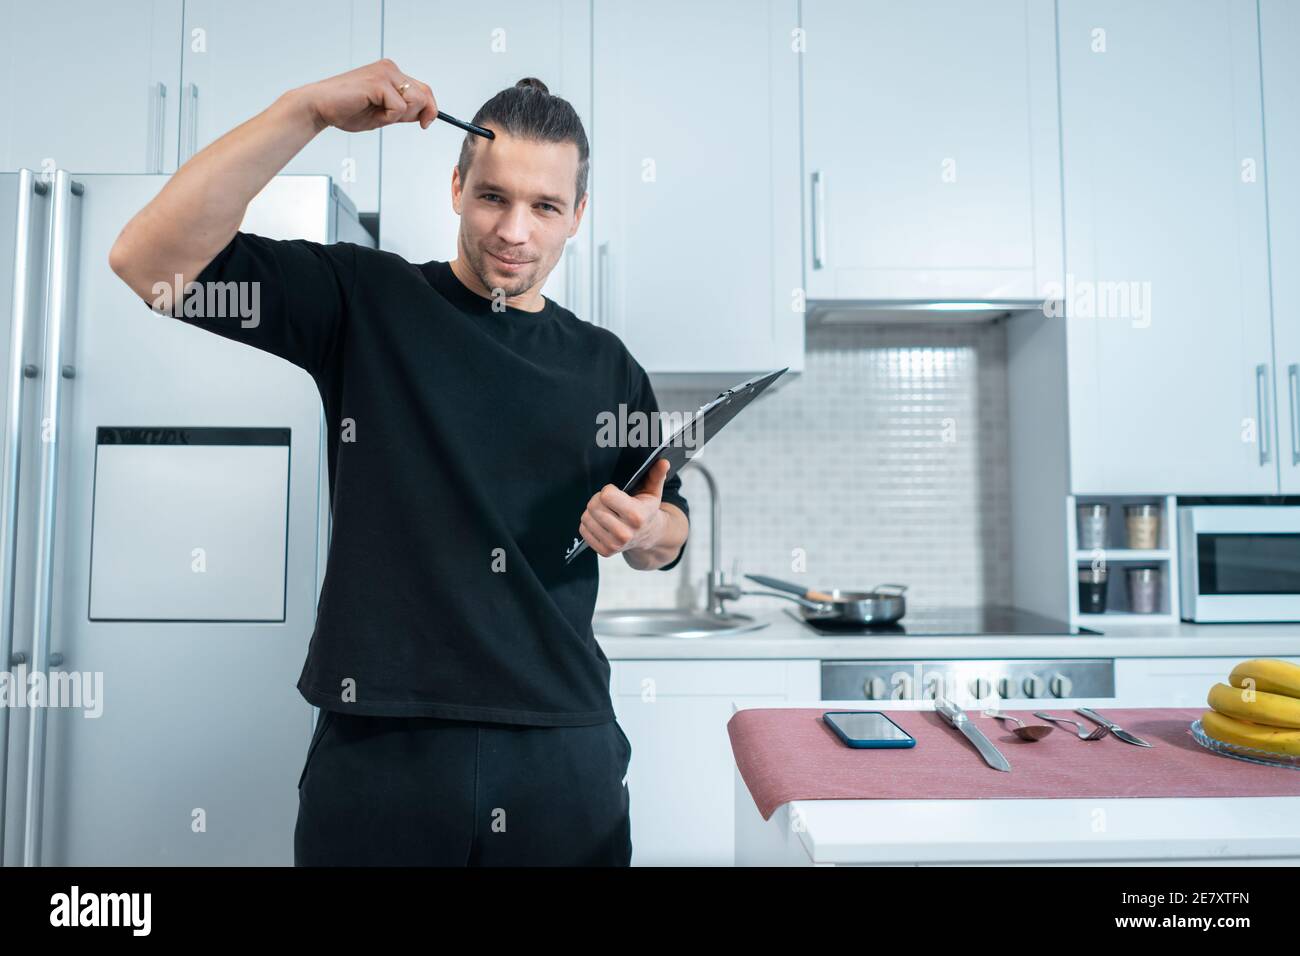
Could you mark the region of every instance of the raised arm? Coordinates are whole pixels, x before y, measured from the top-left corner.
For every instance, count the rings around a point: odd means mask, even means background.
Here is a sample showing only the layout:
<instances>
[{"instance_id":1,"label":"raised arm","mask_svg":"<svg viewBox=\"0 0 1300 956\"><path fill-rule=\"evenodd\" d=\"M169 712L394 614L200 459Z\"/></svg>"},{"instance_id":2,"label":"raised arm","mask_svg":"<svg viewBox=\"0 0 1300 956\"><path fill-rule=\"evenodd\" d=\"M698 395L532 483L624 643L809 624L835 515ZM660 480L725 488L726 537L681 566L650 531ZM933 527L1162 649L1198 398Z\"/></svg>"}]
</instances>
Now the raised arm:
<instances>
[{"instance_id":1,"label":"raised arm","mask_svg":"<svg viewBox=\"0 0 1300 956\"><path fill-rule=\"evenodd\" d=\"M429 86L404 74L391 60L387 59L286 92L264 110L198 152L173 175L156 197L126 224L109 253L110 266L144 301L152 300L156 283L172 284L178 274L182 286L193 279L235 237L250 202L314 136L331 125L349 132L367 131L400 122L418 121L424 129L438 116L436 102Z\"/></svg>"}]
</instances>

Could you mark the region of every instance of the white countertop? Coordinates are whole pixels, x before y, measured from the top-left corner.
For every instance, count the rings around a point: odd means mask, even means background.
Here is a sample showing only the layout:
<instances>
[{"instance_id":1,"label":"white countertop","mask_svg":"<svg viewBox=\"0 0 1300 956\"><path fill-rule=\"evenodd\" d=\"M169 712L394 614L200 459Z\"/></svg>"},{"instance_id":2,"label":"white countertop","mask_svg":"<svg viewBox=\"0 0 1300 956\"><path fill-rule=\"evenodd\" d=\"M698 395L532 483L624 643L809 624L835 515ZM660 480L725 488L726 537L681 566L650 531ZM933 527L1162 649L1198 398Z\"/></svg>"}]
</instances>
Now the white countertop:
<instances>
[{"instance_id":1,"label":"white countertop","mask_svg":"<svg viewBox=\"0 0 1300 956\"><path fill-rule=\"evenodd\" d=\"M742 778L736 770L736 865L1027 864L1071 863L1097 865L1161 863L1297 865L1300 861L1300 797L944 800L830 800L790 801L764 822ZM793 708L862 709L862 701L813 701L783 705ZM933 709L929 701L872 701L877 710ZM1053 702L1054 711L1083 706L1116 707L1114 700L1075 699ZM1009 711L1036 703L1008 701L1002 704Z\"/></svg>"},{"instance_id":2,"label":"white countertop","mask_svg":"<svg viewBox=\"0 0 1300 956\"><path fill-rule=\"evenodd\" d=\"M870 659L897 660L981 658L985 659L1261 656L1265 657L1300 657L1300 622L1271 624L1138 624L1112 625L1108 633L1030 636L997 634L931 637L896 635L828 637L817 634L781 610L761 611L745 608L743 612L767 624L763 629L726 636L695 638L596 637L609 660L684 659Z\"/></svg>"}]
</instances>

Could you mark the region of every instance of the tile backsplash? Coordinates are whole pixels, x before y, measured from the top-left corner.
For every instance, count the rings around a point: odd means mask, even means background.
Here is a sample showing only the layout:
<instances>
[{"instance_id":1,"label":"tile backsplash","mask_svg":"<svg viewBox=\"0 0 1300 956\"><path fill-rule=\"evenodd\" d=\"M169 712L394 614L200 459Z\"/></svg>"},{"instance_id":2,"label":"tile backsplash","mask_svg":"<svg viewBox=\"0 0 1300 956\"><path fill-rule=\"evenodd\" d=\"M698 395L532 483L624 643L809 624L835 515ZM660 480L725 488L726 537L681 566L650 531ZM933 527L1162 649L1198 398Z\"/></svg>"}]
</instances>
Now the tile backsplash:
<instances>
[{"instance_id":1,"label":"tile backsplash","mask_svg":"<svg viewBox=\"0 0 1300 956\"><path fill-rule=\"evenodd\" d=\"M1003 322L957 325L893 325L809 328L804 375L746 409L696 456L716 477L721 501L721 566L729 582L746 573L768 574L822 588L866 589L882 583L905 583L910 605L955 606L1011 602L1006 335ZM709 496L704 479L689 466L682 472L683 492L691 508L691 532L682 561L670 572L634 572L620 557L598 559L602 578L597 609L637 607L704 607L709 561ZM658 391L661 410L692 411L715 394ZM796 606L775 598L745 597L728 607L767 610ZM739 577L743 588L759 587Z\"/></svg>"}]
</instances>

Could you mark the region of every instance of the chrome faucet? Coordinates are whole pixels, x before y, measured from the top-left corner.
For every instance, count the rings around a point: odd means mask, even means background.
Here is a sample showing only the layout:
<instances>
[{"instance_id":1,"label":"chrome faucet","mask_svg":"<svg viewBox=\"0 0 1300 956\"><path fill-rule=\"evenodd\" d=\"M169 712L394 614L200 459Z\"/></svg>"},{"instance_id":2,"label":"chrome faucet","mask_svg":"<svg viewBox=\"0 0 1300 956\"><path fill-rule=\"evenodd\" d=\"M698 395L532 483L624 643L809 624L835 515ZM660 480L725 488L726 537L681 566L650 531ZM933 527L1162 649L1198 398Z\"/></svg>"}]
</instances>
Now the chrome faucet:
<instances>
[{"instance_id":1,"label":"chrome faucet","mask_svg":"<svg viewBox=\"0 0 1300 956\"><path fill-rule=\"evenodd\" d=\"M704 479L708 487L710 498L709 522L710 528L710 556L707 589L707 612L721 617L726 614L723 604L724 595L733 600L732 592L734 587L726 583L721 567L720 528L720 498L716 481L710 471L696 459L692 457L682 468L694 467Z\"/></svg>"}]
</instances>

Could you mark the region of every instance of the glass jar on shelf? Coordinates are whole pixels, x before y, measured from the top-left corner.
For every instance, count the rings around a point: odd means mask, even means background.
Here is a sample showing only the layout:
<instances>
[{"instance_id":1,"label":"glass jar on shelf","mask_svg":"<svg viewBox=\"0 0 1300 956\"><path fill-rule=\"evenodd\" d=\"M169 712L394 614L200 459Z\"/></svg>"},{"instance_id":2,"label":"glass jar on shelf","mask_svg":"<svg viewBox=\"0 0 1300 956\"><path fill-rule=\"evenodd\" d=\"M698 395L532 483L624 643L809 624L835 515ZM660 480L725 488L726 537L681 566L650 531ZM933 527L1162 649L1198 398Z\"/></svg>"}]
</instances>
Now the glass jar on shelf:
<instances>
[{"instance_id":1,"label":"glass jar on shelf","mask_svg":"<svg viewBox=\"0 0 1300 956\"><path fill-rule=\"evenodd\" d=\"M1124 509L1127 549L1148 550L1156 549L1159 545L1161 510L1160 505L1152 503L1125 504Z\"/></svg>"}]
</instances>

